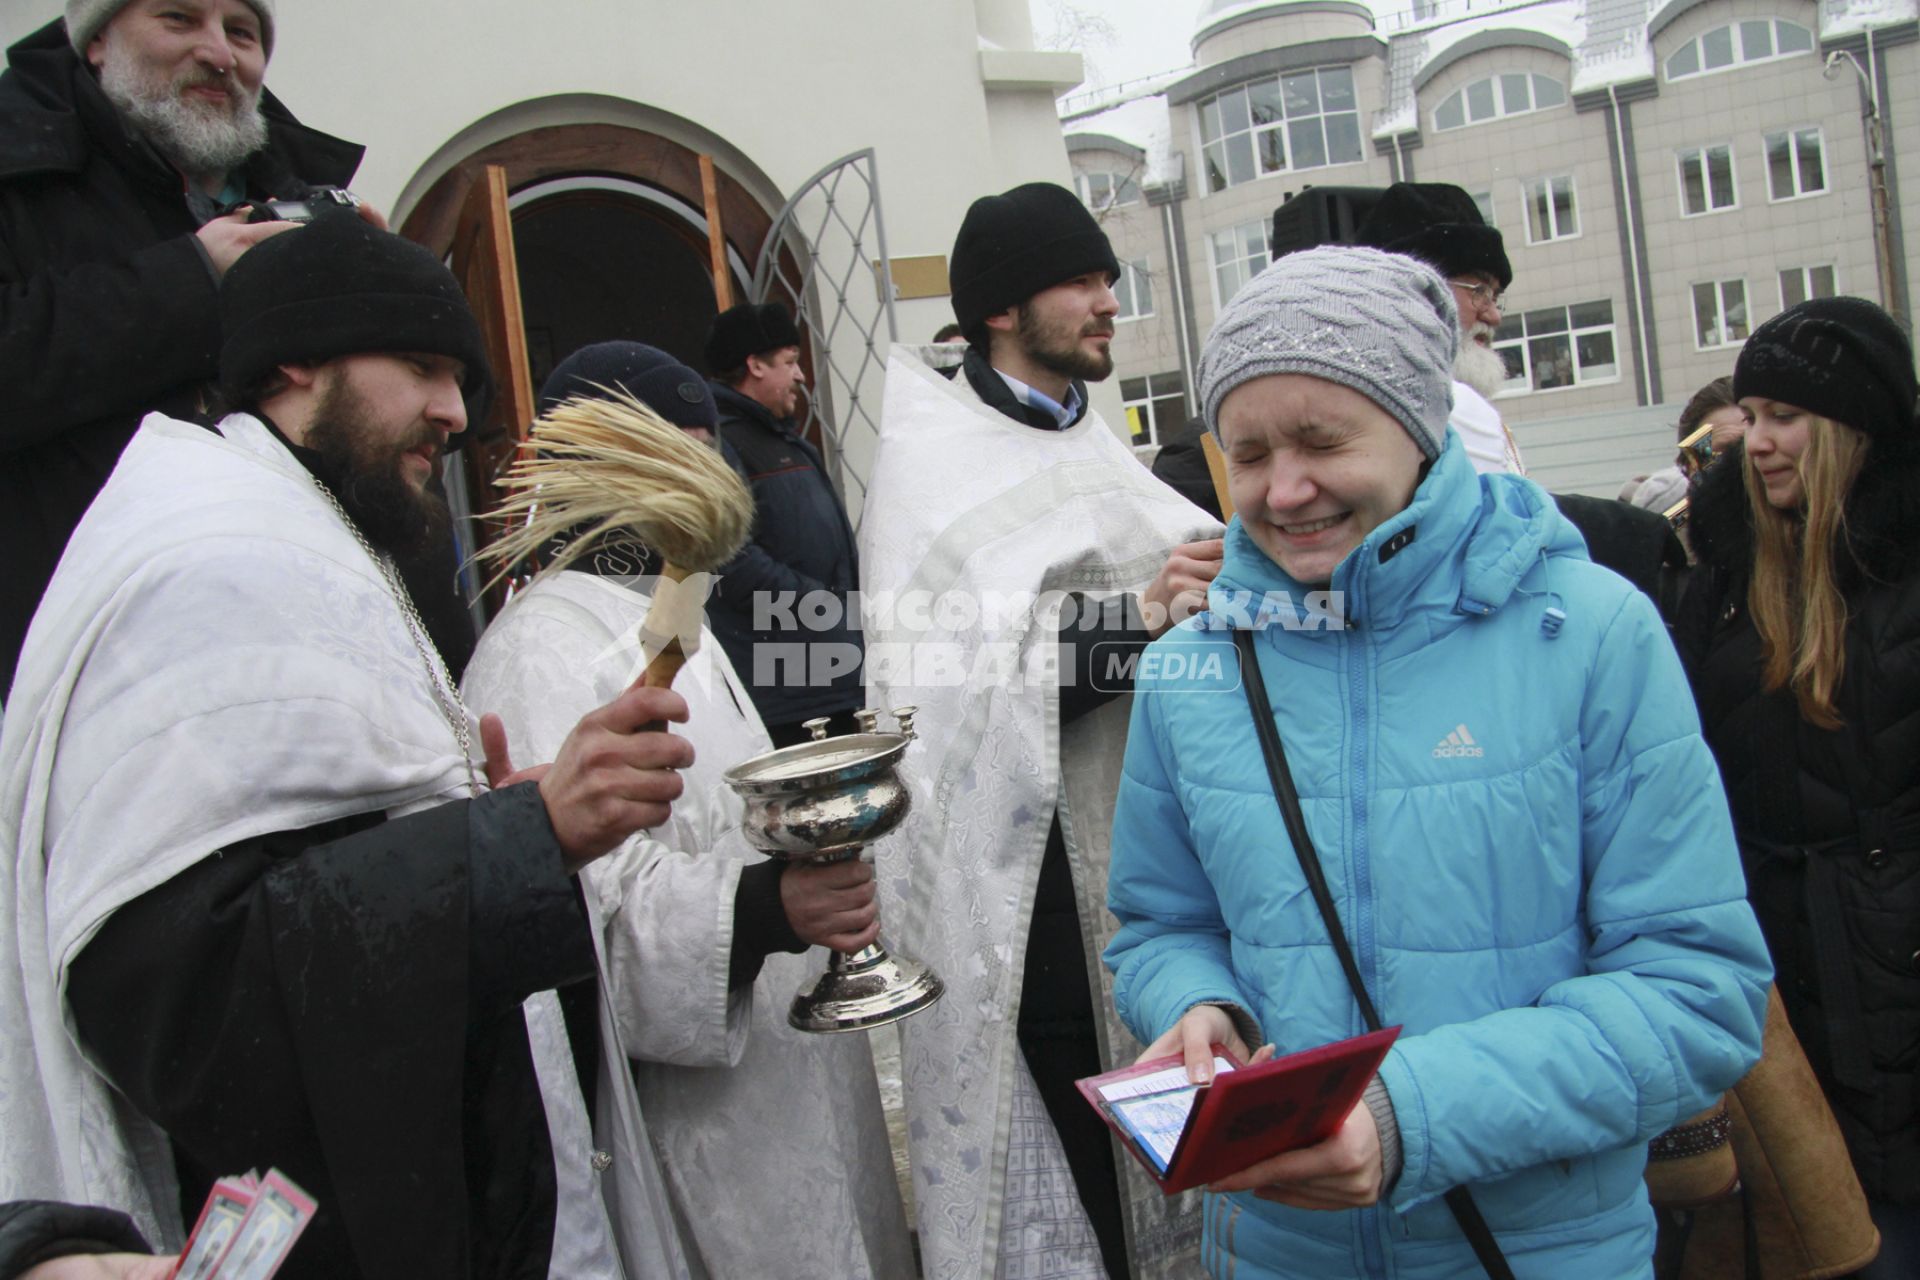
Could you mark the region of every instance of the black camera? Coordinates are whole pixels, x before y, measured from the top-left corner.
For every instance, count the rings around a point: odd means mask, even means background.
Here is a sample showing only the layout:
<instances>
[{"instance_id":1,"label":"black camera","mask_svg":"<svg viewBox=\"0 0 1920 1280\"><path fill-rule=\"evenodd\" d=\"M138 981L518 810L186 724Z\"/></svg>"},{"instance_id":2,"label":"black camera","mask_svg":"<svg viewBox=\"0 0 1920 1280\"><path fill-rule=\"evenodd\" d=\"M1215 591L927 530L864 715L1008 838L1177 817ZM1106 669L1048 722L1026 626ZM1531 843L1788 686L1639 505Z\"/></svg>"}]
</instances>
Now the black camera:
<instances>
[{"instance_id":1,"label":"black camera","mask_svg":"<svg viewBox=\"0 0 1920 1280\"><path fill-rule=\"evenodd\" d=\"M307 223L317 218L342 213L354 215L362 203L359 197L342 188L320 187L311 190L304 200L273 200L254 202L250 205L249 223L280 221Z\"/></svg>"}]
</instances>

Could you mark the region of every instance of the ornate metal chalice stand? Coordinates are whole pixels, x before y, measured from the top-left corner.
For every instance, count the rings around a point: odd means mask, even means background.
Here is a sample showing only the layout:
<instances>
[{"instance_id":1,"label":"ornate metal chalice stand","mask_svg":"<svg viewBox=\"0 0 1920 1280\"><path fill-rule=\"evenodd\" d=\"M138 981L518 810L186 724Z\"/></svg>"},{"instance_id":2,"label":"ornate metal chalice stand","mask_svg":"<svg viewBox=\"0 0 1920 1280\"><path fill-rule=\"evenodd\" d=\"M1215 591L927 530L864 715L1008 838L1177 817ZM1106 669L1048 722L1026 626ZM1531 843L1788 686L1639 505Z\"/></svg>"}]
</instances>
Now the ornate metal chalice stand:
<instances>
[{"instance_id":1,"label":"ornate metal chalice stand","mask_svg":"<svg viewBox=\"0 0 1920 1280\"><path fill-rule=\"evenodd\" d=\"M761 755L728 770L725 781L744 799L743 833L750 844L775 858L830 863L858 857L865 845L895 829L909 810L909 793L894 769L913 739L912 706L896 710L899 733L878 732L878 711L856 711L860 732L827 738L825 718L807 723L814 740ZM902 1019L933 1005L944 993L943 983L926 965L873 944L851 954L833 952L827 972L796 994L788 1013L789 1024L802 1031L827 1033L866 1029Z\"/></svg>"}]
</instances>

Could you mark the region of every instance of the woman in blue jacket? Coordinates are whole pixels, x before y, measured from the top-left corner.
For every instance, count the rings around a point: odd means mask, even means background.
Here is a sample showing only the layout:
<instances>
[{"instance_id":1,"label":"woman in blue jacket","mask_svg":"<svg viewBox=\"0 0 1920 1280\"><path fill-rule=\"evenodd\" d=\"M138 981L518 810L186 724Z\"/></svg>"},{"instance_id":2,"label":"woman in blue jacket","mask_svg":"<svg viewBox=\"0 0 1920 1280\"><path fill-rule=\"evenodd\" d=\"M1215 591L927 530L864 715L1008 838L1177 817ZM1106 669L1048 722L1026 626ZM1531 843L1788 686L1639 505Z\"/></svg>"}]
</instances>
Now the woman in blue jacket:
<instances>
[{"instance_id":1,"label":"woman in blue jacket","mask_svg":"<svg viewBox=\"0 0 1920 1280\"><path fill-rule=\"evenodd\" d=\"M1236 509L1208 613L1158 640L1142 665L1113 840L1109 904L1123 927L1107 952L1120 1013L1153 1053L1183 1052L1200 1079L1213 1041L1292 1052L1363 1032L1362 1017L1284 830L1239 680L1231 629L1249 629L1307 822L1365 987L1384 1021L1404 1028L1360 1105L1326 1143L1256 1164L1209 1194L1203 1254L1216 1277L1470 1277L1481 1267L1441 1196L1466 1185L1516 1275L1613 1280L1651 1275L1653 1221L1641 1180L1647 1139L1696 1113L1757 1061L1770 965L1746 899L1725 800L1682 673L1653 605L1622 579L1590 563L1578 535L1537 487L1514 475L1477 476L1446 426L1458 322L1447 284L1420 262L1368 250L1324 248L1278 260L1225 308L1199 369L1204 411L1225 452Z\"/></svg>"}]
</instances>

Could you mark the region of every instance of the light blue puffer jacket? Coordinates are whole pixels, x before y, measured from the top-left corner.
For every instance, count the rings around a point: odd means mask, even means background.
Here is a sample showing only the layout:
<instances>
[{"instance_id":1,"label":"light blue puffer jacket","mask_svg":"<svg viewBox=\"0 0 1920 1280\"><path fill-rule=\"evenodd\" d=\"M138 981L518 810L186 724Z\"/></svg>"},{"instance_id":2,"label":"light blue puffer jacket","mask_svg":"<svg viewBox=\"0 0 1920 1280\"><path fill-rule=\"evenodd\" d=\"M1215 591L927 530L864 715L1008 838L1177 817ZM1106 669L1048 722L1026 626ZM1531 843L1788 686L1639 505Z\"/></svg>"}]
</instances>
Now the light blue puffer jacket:
<instances>
[{"instance_id":1,"label":"light blue puffer jacket","mask_svg":"<svg viewBox=\"0 0 1920 1280\"><path fill-rule=\"evenodd\" d=\"M1746 900L1725 800L1678 662L1651 602L1589 559L1579 536L1540 489L1516 476L1478 476L1452 439L1408 508L1373 531L1335 571L1350 629L1262 628L1255 642L1308 824L1365 981L1385 1022L1405 1027L1381 1070L1400 1128L1405 1167L1381 1206L1353 1212L1304 1212L1241 1195L1209 1197L1204 1255L1214 1276L1423 1279L1481 1274L1440 1195L1466 1182L1520 1278L1615 1280L1651 1275L1652 1219L1641 1180L1647 1139L1698 1111L1757 1061L1770 962ZM1107 951L1120 1015L1147 1042L1197 1002L1227 1001L1249 1011L1282 1054L1360 1033L1364 1028L1288 840L1264 769L1225 625L1252 599L1284 592L1297 627L1306 593L1257 548L1235 520L1208 613L1155 642L1142 662L1114 831L1109 904L1123 927ZM1566 613L1556 635L1544 621L1550 605Z\"/></svg>"}]
</instances>

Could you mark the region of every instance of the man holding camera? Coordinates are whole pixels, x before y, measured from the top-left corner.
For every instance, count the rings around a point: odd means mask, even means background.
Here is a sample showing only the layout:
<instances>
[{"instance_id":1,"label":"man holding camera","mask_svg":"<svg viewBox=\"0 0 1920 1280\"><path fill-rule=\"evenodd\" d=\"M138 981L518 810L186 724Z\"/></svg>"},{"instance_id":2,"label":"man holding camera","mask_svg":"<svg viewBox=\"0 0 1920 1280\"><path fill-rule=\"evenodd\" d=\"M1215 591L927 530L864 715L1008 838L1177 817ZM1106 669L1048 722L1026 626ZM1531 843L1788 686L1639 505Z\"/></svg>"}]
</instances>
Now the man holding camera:
<instances>
[{"instance_id":1,"label":"man holding camera","mask_svg":"<svg viewBox=\"0 0 1920 1280\"><path fill-rule=\"evenodd\" d=\"M272 0L67 0L64 16L13 46L0 81L0 457L0 542L10 563L10 589L0 603L0 692L9 685L29 621L71 533L147 411L190 417L216 370L219 335L216 301L220 278L251 246L296 224L284 221L250 223L242 202L306 198L319 187L343 187L359 165L361 148L302 127L262 86L274 36Z\"/></svg>"}]
</instances>

